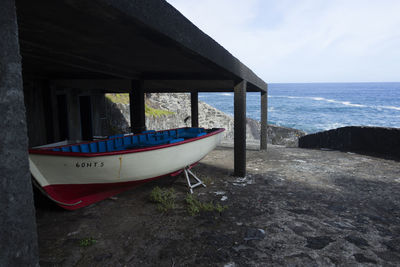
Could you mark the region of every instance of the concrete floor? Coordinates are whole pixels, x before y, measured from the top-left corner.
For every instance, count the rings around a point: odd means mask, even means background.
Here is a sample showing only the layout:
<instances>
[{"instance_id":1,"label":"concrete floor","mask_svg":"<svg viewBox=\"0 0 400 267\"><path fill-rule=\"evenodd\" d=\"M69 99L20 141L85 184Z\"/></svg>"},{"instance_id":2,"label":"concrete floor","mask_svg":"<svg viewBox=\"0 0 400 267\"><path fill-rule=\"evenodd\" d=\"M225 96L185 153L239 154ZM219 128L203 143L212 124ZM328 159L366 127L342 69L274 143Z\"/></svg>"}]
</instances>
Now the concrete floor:
<instances>
[{"instance_id":1,"label":"concrete floor","mask_svg":"<svg viewBox=\"0 0 400 267\"><path fill-rule=\"evenodd\" d=\"M233 149L229 148L219 148L212 152L192 170L209 183L208 188L195 189L195 194L201 201L211 201L229 206L224 212L203 212L193 217L188 215L184 200L187 193L183 176L178 176L177 180L166 178L152 182L121 194L116 197L76 211L64 211L38 197L37 214L41 266L271 266L297 266L371 265L400 266L400 162L350 153L269 146L268 152L248 150L248 175L244 180L232 176ZM148 200L150 192L156 186L176 189L176 208L166 213L158 211L157 206ZM89 237L97 241L91 246L83 247L78 243Z\"/></svg>"}]
</instances>

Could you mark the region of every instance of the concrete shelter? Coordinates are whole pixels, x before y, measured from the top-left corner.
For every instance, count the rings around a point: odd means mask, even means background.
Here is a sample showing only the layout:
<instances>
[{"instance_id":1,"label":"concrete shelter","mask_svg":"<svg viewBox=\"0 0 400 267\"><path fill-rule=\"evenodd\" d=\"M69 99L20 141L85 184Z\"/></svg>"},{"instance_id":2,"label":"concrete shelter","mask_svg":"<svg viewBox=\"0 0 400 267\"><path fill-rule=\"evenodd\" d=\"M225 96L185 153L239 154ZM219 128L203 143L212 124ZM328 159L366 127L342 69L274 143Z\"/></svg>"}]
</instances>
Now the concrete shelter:
<instances>
[{"instance_id":1,"label":"concrete shelter","mask_svg":"<svg viewBox=\"0 0 400 267\"><path fill-rule=\"evenodd\" d=\"M234 150L234 169L237 176L246 176L245 132L246 128L246 92L260 92L262 126L260 148L266 150L267 104L267 84L220 45L200 30L164 0L66 0L52 1L6 0L0 2L0 110L4 117L1 121L0 158L1 181L0 188L1 227L3 232L0 242L2 248L0 265L34 265L38 262L34 212L27 151L28 147L69 139L76 140L89 138L94 135L101 135L101 115L99 111L104 93L115 92L125 92L130 94L132 132L140 132L146 129L144 98L145 93L158 92L191 92L192 108L192 126L198 126L198 92L234 92L234 111L235 127Z\"/></svg>"}]
</instances>

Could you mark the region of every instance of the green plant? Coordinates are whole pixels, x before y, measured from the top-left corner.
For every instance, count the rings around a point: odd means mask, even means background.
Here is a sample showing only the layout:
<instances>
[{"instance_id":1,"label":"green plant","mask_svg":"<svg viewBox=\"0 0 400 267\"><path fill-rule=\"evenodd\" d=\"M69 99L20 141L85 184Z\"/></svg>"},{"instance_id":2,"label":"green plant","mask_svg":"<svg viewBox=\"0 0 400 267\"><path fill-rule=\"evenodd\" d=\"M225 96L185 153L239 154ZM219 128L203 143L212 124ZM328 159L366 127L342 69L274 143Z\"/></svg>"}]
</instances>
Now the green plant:
<instances>
[{"instance_id":1,"label":"green plant","mask_svg":"<svg viewBox=\"0 0 400 267\"><path fill-rule=\"evenodd\" d=\"M87 237L89 238L84 238L80 240L79 241L79 245L82 247L87 247L92 245L96 243L96 240L91 237Z\"/></svg>"},{"instance_id":2,"label":"green plant","mask_svg":"<svg viewBox=\"0 0 400 267\"><path fill-rule=\"evenodd\" d=\"M106 98L108 98L111 102L116 103L129 104L129 94L127 93L108 93L107 95L106 93Z\"/></svg>"},{"instance_id":3,"label":"green plant","mask_svg":"<svg viewBox=\"0 0 400 267\"><path fill-rule=\"evenodd\" d=\"M226 205L222 205L218 203L217 203L215 207L215 210L220 213L228 208L228 206Z\"/></svg>"},{"instance_id":4,"label":"green plant","mask_svg":"<svg viewBox=\"0 0 400 267\"><path fill-rule=\"evenodd\" d=\"M208 187L213 183L212 179L208 177L207 177L203 179L205 185Z\"/></svg>"},{"instance_id":5,"label":"green plant","mask_svg":"<svg viewBox=\"0 0 400 267\"><path fill-rule=\"evenodd\" d=\"M109 93L105 95L107 99L114 103L130 104L129 94L125 93ZM147 105L145 105L145 114L146 116L159 117L174 114L174 112L158 109L153 108Z\"/></svg>"},{"instance_id":6,"label":"green plant","mask_svg":"<svg viewBox=\"0 0 400 267\"><path fill-rule=\"evenodd\" d=\"M200 208L203 211L214 211L214 204L211 202L207 202L205 203L201 203Z\"/></svg>"},{"instance_id":7,"label":"green plant","mask_svg":"<svg viewBox=\"0 0 400 267\"><path fill-rule=\"evenodd\" d=\"M175 113L174 112L152 108L147 105L145 105L145 112L146 116L149 116L158 117L170 115Z\"/></svg>"},{"instance_id":8,"label":"green plant","mask_svg":"<svg viewBox=\"0 0 400 267\"><path fill-rule=\"evenodd\" d=\"M176 197L175 192L173 188L167 189L162 190L160 187L156 186L150 193L150 201L156 203L157 203L157 207L159 211L166 212L170 210L175 208L175 199Z\"/></svg>"},{"instance_id":9,"label":"green plant","mask_svg":"<svg viewBox=\"0 0 400 267\"><path fill-rule=\"evenodd\" d=\"M228 208L226 205L222 206L222 205L218 203L215 205L211 202L202 202L198 200L191 194L187 194L185 201L187 205L187 210L190 216L194 216L202 211L216 211L220 213Z\"/></svg>"},{"instance_id":10,"label":"green plant","mask_svg":"<svg viewBox=\"0 0 400 267\"><path fill-rule=\"evenodd\" d=\"M200 208L201 204L192 194L187 194L185 201L187 205L187 210L190 216L194 216L200 212Z\"/></svg>"}]
</instances>

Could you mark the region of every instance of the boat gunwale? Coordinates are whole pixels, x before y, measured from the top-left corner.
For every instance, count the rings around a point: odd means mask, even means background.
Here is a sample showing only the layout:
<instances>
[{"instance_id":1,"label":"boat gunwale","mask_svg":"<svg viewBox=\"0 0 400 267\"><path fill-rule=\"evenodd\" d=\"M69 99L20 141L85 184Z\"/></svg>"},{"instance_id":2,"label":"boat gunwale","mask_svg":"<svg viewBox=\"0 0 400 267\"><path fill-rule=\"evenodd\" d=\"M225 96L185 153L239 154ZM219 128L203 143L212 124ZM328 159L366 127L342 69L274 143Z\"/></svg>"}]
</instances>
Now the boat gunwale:
<instances>
[{"instance_id":1,"label":"boat gunwale","mask_svg":"<svg viewBox=\"0 0 400 267\"><path fill-rule=\"evenodd\" d=\"M66 145L52 147L29 149L29 154L40 154L45 155L81 157L88 157L109 156L125 154L129 154L149 151L161 149L176 146L206 138L223 132L226 129L222 128L213 128L218 130L216 130L201 136L197 137L191 138L181 141L175 143L158 145L141 148L128 149L124 150L105 152L71 152L53 151L50 149L65 147ZM93 140L86 142L67 145L69 146L93 143ZM126 137L118 137L95 141L94 142L98 142L117 139ZM166 130L156 131L157 132L161 132L165 131L183 129L190 128L192 127L184 127L180 128ZM133 134L127 136L136 136L142 134ZM145 133L150 135L151 133Z\"/></svg>"}]
</instances>

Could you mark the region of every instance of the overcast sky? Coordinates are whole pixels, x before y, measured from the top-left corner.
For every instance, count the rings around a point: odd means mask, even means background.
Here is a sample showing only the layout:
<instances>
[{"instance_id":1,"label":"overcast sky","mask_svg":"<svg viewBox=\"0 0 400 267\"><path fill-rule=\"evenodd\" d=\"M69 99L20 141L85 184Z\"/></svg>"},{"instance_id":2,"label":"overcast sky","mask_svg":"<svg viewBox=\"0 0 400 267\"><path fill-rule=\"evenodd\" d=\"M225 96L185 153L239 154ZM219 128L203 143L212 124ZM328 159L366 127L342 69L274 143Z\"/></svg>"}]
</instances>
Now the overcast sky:
<instances>
[{"instance_id":1,"label":"overcast sky","mask_svg":"<svg viewBox=\"0 0 400 267\"><path fill-rule=\"evenodd\" d=\"M365 82L400 81L400 0L167 0L198 27L223 46L258 75L267 82Z\"/></svg>"}]
</instances>

